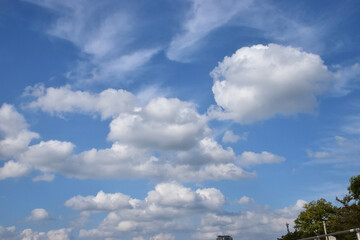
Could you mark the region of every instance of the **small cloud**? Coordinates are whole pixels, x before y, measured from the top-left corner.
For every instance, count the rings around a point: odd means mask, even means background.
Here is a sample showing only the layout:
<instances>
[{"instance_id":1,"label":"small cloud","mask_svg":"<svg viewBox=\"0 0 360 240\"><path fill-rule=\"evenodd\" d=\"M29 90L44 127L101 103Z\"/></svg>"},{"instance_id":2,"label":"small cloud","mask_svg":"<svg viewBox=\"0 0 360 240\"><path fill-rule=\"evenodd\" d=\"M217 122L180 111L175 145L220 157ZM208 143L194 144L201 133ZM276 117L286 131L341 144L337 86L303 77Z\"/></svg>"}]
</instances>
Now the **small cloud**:
<instances>
[{"instance_id":1,"label":"small cloud","mask_svg":"<svg viewBox=\"0 0 360 240\"><path fill-rule=\"evenodd\" d=\"M46 173L45 174L37 176L32 179L34 182L43 181L52 182L54 180L55 176L56 175Z\"/></svg>"},{"instance_id":2,"label":"small cloud","mask_svg":"<svg viewBox=\"0 0 360 240\"><path fill-rule=\"evenodd\" d=\"M125 209L130 207L130 197L126 195L120 193L112 194L107 194L102 191L99 191L96 196L88 196L84 197L80 196L73 197L65 202L65 206L70 207L77 210L86 211L90 210L97 211L108 211L121 209Z\"/></svg>"},{"instance_id":3,"label":"small cloud","mask_svg":"<svg viewBox=\"0 0 360 240\"><path fill-rule=\"evenodd\" d=\"M279 163L285 161L285 158L281 156L279 156L269 152L264 151L260 153L248 152L244 152L239 156L238 157L238 163L242 166L246 166L262 164Z\"/></svg>"},{"instance_id":4,"label":"small cloud","mask_svg":"<svg viewBox=\"0 0 360 240\"><path fill-rule=\"evenodd\" d=\"M248 133L247 132L242 134L241 136L235 134L231 131L230 130L226 131L222 139L223 142L226 143L235 143L240 140L245 141L247 140L247 137Z\"/></svg>"},{"instance_id":5,"label":"small cloud","mask_svg":"<svg viewBox=\"0 0 360 240\"><path fill-rule=\"evenodd\" d=\"M161 233L155 236L150 238L150 240L175 240L175 237L171 234L167 234Z\"/></svg>"},{"instance_id":6,"label":"small cloud","mask_svg":"<svg viewBox=\"0 0 360 240\"><path fill-rule=\"evenodd\" d=\"M314 152L310 150L307 150L307 153L310 158L315 158L317 159L322 158L326 158L331 156L330 153L326 152Z\"/></svg>"},{"instance_id":7,"label":"small cloud","mask_svg":"<svg viewBox=\"0 0 360 240\"><path fill-rule=\"evenodd\" d=\"M358 80L360 76L360 63L355 63L354 65L342 67L338 65L333 67L337 69L335 73L336 81L333 88L334 88L333 93L339 96L343 96L348 94L349 93L354 89L359 88L356 86Z\"/></svg>"},{"instance_id":8,"label":"small cloud","mask_svg":"<svg viewBox=\"0 0 360 240\"><path fill-rule=\"evenodd\" d=\"M252 198L245 196L241 197L243 198L239 198L241 199L235 202L236 203L241 205L244 204L250 204L255 202Z\"/></svg>"},{"instance_id":9,"label":"small cloud","mask_svg":"<svg viewBox=\"0 0 360 240\"><path fill-rule=\"evenodd\" d=\"M13 178L20 177L28 175L31 171L31 168L27 165L10 160L11 161L6 162L3 167L0 168L0 180L2 180L8 178Z\"/></svg>"},{"instance_id":10,"label":"small cloud","mask_svg":"<svg viewBox=\"0 0 360 240\"><path fill-rule=\"evenodd\" d=\"M78 113L94 115L100 115L102 120L109 118L114 117L121 113L133 111L136 100L135 96L130 92L120 89L109 88L99 93L93 93L86 91L73 91L69 85L62 86L57 88L51 87L44 89L43 85L36 85L33 87L27 87L25 94L36 97L36 99L25 106L25 108L40 109L51 114L61 115L67 113Z\"/></svg>"},{"instance_id":11,"label":"small cloud","mask_svg":"<svg viewBox=\"0 0 360 240\"><path fill-rule=\"evenodd\" d=\"M39 208L32 210L32 211L30 216L25 219L28 221L38 221L43 220L50 219L50 216L46 210L41 208Z\"/></svg>"},{"instance_id":12,"label":"small cloud","mask_svg":"<svg viewBox=\"0 0 360 240\"><path fill-rule=\"evenodd\" d=\"M100 65L102 70L102 74L106 76L117 76L127 72L133 71L140 68L148 62L150 61L150 59L160 51L160 48L150 48L152 49L147 49L136 51L135 52L128 55L123 55L117 58L107 62L105 62L105 64Z\"/></svg>"},{"instance_id":13,"label":"small cloud","mask_svg":"<svg viewBox=\"0 0 360 240\"><path fill-rule=\"evenodd\" d=\"M335 140L336 140L338 144L341 144L347 141L347 139L341 136L335 136Z\"/></svg>"}]
</instances>

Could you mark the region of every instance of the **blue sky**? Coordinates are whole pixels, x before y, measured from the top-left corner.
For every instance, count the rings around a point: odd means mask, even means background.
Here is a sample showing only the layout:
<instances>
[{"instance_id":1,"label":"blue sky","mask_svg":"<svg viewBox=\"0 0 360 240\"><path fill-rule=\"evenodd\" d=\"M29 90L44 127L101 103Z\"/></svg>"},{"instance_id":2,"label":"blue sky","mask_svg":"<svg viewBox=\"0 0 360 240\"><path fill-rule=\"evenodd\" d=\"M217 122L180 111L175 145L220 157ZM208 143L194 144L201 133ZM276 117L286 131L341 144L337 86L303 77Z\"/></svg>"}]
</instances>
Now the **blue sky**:
<instances>
[{"instance_id":1,"label":"blue sky","mask_svg":"<svg viewBox=\"0 0 360 240\"><path fill-rule=\"evenodd\" d=\"M230 234L236 239L275 239L286 233L286 223L292 224L304 203L321 198L331 201L346 194L349 177L359 174L360 112L359 80L360 76L360 4L357 0L333 1L182 0L178 1L72 1L34 0L18 1L2 0L0 4L0 97L0 239L122 239L141 240L214 239L221 234Z\"/></svg>"}]
</instances>

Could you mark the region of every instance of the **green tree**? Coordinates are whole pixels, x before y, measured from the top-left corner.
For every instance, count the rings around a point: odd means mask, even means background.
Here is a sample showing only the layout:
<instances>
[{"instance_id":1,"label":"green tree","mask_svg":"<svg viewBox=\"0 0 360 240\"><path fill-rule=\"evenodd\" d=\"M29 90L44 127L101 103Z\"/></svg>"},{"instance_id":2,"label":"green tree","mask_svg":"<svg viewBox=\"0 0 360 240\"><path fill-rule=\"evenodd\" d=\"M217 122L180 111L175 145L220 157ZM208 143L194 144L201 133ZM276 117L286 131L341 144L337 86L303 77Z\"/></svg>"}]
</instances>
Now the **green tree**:
<instances>
[{"instance_id":1,"label":"green tree","mask_svg":"<svg viewBox=\"0 0 360 240\"><path fill-rule=\"evenodd\" d=\"M350 186L348 188L349 193L352 198L359 201L360 199L360 175L355 176L357 177L351 177L350 180Z\"/></svg>"},{"instance_id":2,"label":"green tree","mask_svg":"<svg viewBox=\"0 0 360 240\"><path fill-rule=\"evenodd\" d=\"M297 240L303 238L303 233L299 231L293 231L295 232L290 232L285 235L284 235L277 239L280 240Z\"/></svg>"},{"instance_id":3,"label":"green tree","mask_svg":"<svg viewBox=\"0 0 360 240\"><path fill-rule=\"evenodd\" d=\"M329 226L332 226L332 222L334 222L335 215L337 211L337 207L333 206L331 202L328 202L323 198L317 201L312 201L304 206L305 210L301 212L295 221L295 230L302 232L306 236L312 236L324 234L323 221L326 220ZM334 230L330 228L328 231Z\"/></svg>"},{"instance_id":4,"label":"green tree","mask_svg":"<svg viewBox=\"0 0 360 240\"><path fill-rule=\"evenodd\" d=\"M349 194L345 195L342 199L336 198L337 201L342 204L342 207L338 208L335 216L335 220L333 223L333 228L337 231L345 230L360 227L360 175L350 178L350 185L348 188ZM356 238L354 234L345 234L347 235L342 235L337 238L340 240L351 240Z\"/></svg>"},{"instance_id":5,"label":"green tree","mask_svg":"<svg viewBox=\"0 0 360 240\"><path fill-rule=\"evenodd\" d=\"M294 240L324 234L323 221L326 220L327 230L328 233L351 229L360 227L360 175L358 175L350 178L350 184L348 188L349 193L343 197L343 199L336 198L341 205L340 207L333 206L331 202L328 202L324 199L322 199L305 204L304 209L295 220L295 231L282 236L277 240ZM349 234L338 235L337 240L353 240L357 237L352 233L347 233Z\"/></svg>"}]
</instances>

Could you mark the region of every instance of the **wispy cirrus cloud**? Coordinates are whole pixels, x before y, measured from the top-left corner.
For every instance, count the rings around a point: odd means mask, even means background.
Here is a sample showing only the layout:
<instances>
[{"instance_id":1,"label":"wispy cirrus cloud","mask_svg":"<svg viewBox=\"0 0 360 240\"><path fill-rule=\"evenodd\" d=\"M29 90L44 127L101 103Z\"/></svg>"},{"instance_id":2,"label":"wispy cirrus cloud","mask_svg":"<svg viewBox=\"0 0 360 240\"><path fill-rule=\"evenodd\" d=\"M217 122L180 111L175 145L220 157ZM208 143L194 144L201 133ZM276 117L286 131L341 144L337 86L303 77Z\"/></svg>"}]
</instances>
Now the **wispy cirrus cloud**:
<instances>
[{"instance_id":1,"label":"wispy cirrus cloud","mask_svg":"<svg viewBox=\"0 0 360 240\"><path fill-rule=\"evenodd\" d=\"M245 37L249 29L256 30L259 34L259 38L263 38L268 42L275 42L280 44L291 45L297 47L301 46L308 51L322 52L324 48L322 39L329 34L329 30L324 22L329 21L324 17L319 17L318 21L311 22L305 21L306 17L302 16L290 16L288 12L282 11L280 7L275 7L267 2L254 0L238 1L228 0L219 2L215 1L191 0L191 5L184 18L182 24L182 29L175 35L170 43L166 53L169 59L182 62L190 62L197 50L207 44L205 38L219 28L234 27L239 27L238 31L242 32Z\"/></svg>"},{"instance_id":2,"label":"wispy cirrus cloud","mask_svg":"<svg viewBox=\"0 0 360 240\"><path fill-rule=\"evenodd\" d=\"M226 0L221 2L217 1L191 0L191 6L183 23L183 30L173 38L166 52L168 58L172 60L181 61L189 61L191 58L191 54L198 46L202 44L201 40L209 34L213 30L225 24L236 14L240 11L246 9L252 1L250 0L242 1Z\"/></svg>"},{"instance_id":3,"label":"wispy cirrus cloud","mask_svg":"<svg viewBox=\"0 0 360 240\"><path fill-rule=\"evenodd\" d=\"M312 150L307 150L308 156L311 160L308 162L303 163L306 164L326 164L330 166L335 169L347 169L347 172L353 172L352 175L356 174L356 171L354 169L355 166L360 166L358 159L358 155L360 154L360 148L359 146L360 142L359 138L360 134L359 115L355 114L355 115L346 116L342 118L342 122L339 128L331 130L333 135L319 140L315 146L316 151Z\"/></svg>"},{"instance_id":4,"label":"wispy cirrus cloud","mask_svg":"<svg viewBox=\"0 0 360 240\"><path fill-rule=\"evenodd\" d=\"M123 78L125 74L140 69L160 50L158 46L139 48L129 47L134 40L132 36L137 30L137 20L135 16L121 6L121 4L112 4L108 2L89 1L83 0L74 2L69 0L61 1L46 0L40 1L26 0L29 2L50 10L54 13L56 19L46 31L51 36L69 41L75 45L81 52L85 54L77 67L73 69L67 74L68 78L74 78L75 82L90 83L101 81L118 80Z\"/></svg>"}]
</instances>

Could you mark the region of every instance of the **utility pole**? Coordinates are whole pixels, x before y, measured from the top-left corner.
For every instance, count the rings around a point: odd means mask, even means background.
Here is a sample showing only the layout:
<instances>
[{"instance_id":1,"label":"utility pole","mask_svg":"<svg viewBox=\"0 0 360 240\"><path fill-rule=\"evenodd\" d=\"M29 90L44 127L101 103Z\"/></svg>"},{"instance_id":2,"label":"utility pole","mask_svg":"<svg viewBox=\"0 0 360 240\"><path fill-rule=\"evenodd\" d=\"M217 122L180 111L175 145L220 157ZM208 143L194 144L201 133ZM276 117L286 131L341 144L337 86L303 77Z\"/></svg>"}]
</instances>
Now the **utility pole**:
<instances>
[{"instance_id":1,"label":"utility pole","mask_svg":"<svg viewBox=\"0 0 360 240\"><path fill-rule=\"evenodd\" d=\"M327 235L326 223L327 222L323 221L324 231L325 235ZM328 236L326 236L326 240L329 240Z\"/></svg>"}]
</instances>

